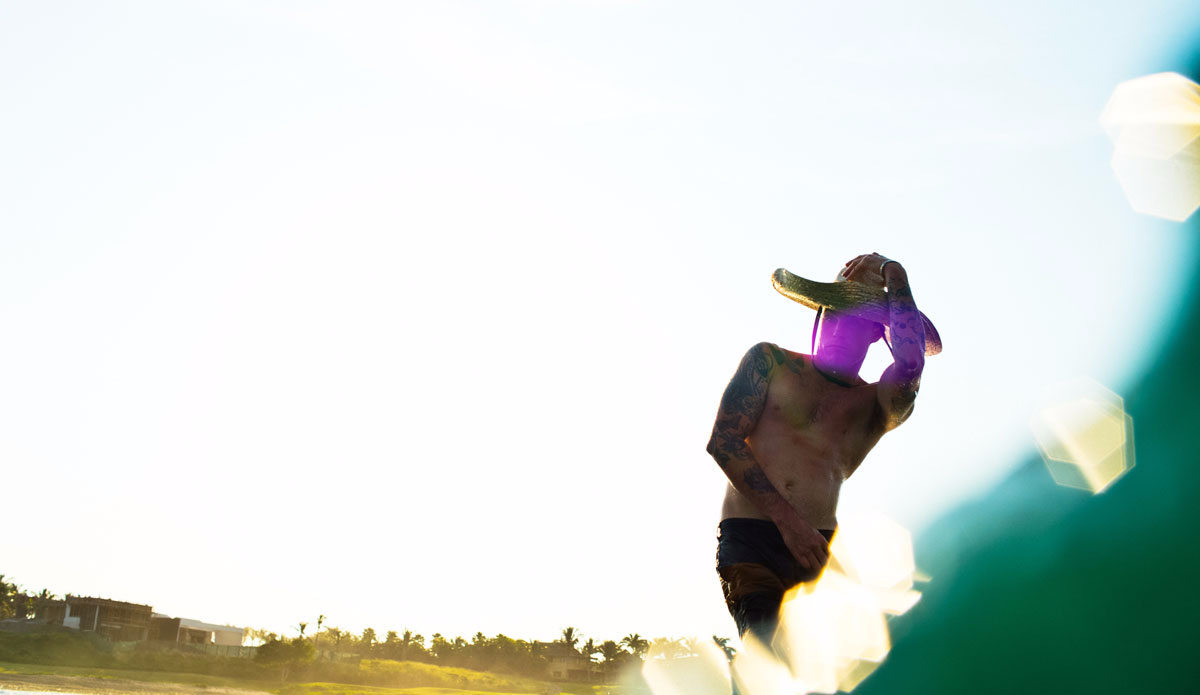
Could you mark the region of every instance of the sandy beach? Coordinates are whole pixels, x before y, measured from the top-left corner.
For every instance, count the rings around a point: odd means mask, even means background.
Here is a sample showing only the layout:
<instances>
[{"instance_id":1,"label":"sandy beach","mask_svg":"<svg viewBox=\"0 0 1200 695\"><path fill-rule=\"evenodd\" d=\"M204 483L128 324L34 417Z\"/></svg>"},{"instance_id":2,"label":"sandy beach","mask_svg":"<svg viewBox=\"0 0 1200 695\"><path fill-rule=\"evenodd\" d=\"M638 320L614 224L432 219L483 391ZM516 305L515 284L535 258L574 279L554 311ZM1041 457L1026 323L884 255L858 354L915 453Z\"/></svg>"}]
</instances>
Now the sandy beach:
<instances>
[{"instance_id":1,"label":"sandy beach","mask_svg":"<svg viewBox=\"0 0 1200 695\"><path fill-rule=\"evenodd\" d=\"M196 685L148 682L122 679L64 675L0 673L0 691L13 691L23 693L67 693L79 695L198 695L202 693L208 695L267 695L265 691Z\"/></svg>"}]
</instances>

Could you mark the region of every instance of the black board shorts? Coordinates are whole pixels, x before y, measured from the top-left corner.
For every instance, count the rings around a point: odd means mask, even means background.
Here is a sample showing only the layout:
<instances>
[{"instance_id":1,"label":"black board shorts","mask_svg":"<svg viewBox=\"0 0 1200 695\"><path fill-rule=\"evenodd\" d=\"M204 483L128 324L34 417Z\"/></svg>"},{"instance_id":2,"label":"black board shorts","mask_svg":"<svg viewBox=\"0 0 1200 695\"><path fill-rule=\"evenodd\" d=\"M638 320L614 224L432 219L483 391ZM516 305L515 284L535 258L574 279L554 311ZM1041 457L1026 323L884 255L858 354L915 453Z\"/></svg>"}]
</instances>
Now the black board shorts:
<instances>
[{"instance_id":1,"label":"black board shorts","mask_svg":"<svg viewBox=\"0 0 1200 695\"><path fill-rule=\"evenodd\" d=\"M716 563L726 604L742 637L749 630L766 645L770 644L778 622L778 612L785 592L798 584L818 579L821 569L806 569L794 558L786 546L779 530L772 521L747 518L727 518L719 523ZM832 540L835 530L818 530L828 540Z\"/></svg>"}]
</instances>

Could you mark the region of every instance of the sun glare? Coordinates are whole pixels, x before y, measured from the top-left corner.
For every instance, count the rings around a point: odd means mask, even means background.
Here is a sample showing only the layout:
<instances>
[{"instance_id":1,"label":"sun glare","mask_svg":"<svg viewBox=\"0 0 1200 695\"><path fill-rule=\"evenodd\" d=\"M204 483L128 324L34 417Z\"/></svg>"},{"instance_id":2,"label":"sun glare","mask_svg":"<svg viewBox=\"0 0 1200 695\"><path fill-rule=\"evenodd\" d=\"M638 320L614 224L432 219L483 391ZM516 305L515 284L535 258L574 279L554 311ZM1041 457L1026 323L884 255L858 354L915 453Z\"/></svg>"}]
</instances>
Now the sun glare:
<instances>
[{"instance_id":1,"label":"sun glare","mask_svg":"<svg viewBox=\"0 0 1200 695\"><path fill-rule=\"evenodd\" d=\"M643 677L654 695L727 695L730 691L730 668L725 653L712 641L700 639L688 640L691 644L684 654L665 653L652 644L642 668Z\"/></svg>"},{"instance_id":2,"label":"sun glare","mask_svg":"<svg viewBox=\"0 0 1200 695\"><path fill-rule=\"evenodd\" d=\"M730 669L722 652L714 643L691 639L692 647L682 651L652 647L642 671L654 695L674 695L729 692L731 672L745 695L793 695L808 693L850 692L881 664L891 648L886 616L905 613L921 596L912 587L916 572L911 534L885 515L875 513L844 519L831 545L831 562L819 580L793 588L785 597L780 612L780 626L769 647L747 632Z\"/></svg>"}]
</instances>

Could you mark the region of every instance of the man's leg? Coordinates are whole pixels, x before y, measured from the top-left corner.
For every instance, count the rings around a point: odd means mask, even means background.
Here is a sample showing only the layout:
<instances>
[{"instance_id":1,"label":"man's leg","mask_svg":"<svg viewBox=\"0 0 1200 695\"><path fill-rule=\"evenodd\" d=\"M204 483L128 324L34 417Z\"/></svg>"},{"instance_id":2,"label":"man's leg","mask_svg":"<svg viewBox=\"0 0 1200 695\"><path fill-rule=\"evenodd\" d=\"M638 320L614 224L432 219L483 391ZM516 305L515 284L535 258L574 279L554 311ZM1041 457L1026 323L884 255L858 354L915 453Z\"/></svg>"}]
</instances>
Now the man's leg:
<instances>
[{"instance_id":1,"label":"man's leg","mask_svg":"<svg viewBox=\"0 0 1200 695\"><path fill-rule=\"evenodd\" d=\"M718 568L727 607L735 621L740 637L745 641L747 633L751 634L769 649L778 623L779 608L784 594L784 586L778 577L766 566L755 563L738 563ZM732 682L732 695L741 695L735 678Z\"/></svg>"},{"instance_id":2,"label":"man's leg","mask_svg":"<svg viewBox=\"0 0 1200 695\"><path fill-rule=\"evenodd\" d=\"M770 648L779 620L779 609L788 584L784 580L792 574L791 565L796 563L784 544L778 529L771 521L746 518L728 518L721 521L718 528L717 568L727 606L736 623L740 637L744 640L750 633L765 646ZM739 695L736 681L733 685L733 695Z\"/></svg>"},{"instance_id":3,"label":"man's leg","mask_svg":"<svg viewBox=\"0 0 1200 695\"><path fill-rule=\"evenodd\" d=\"M791 554L774 524L765 520L733 518L720 521L718 529L717 565L727 606L742 638L751 633L765 646L770 648L779 622L779 610L786 590L798 584L815 580L821 571L802 568ZM820 530L827 540L832 540L833 530ZM738 688L734 682L733 693L738 695Z\"/></svg>"},{"instance_id":4,"label":"man's leg","mask_svg":"<svg viewBox=\"0 0 1200 695\"><path fill-rule=\"evenodd\" d=\"M750 631L764 646L770 646L778 623L778 614L785 588L780 579L766 566L755 563L739 563L718 568L727 606L738 627L739 636L743 637Z\"/></svg>"}]
</instances>

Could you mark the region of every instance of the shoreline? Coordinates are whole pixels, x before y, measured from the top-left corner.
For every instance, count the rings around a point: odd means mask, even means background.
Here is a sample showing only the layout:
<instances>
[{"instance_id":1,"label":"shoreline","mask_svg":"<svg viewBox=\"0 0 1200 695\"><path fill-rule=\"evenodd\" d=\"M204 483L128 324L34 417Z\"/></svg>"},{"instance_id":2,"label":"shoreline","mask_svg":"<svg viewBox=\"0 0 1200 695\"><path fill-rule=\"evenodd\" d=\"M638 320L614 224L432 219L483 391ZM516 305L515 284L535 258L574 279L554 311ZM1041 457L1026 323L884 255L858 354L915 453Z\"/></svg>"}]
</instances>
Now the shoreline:
<instances>
[{"instance_id":1,"label":"shoreline","mask_svg":"<svg viewBox=\"0 0 1200 695\"><path fill-rule=\"evenodd\" d=\"M268 695L268 691L218 686L162 682L150 682L119 678L48 674L25 674L0 671L0 689L23 692L56 693L69 693L77 695Z\"/></svg>"}]
</instances>

